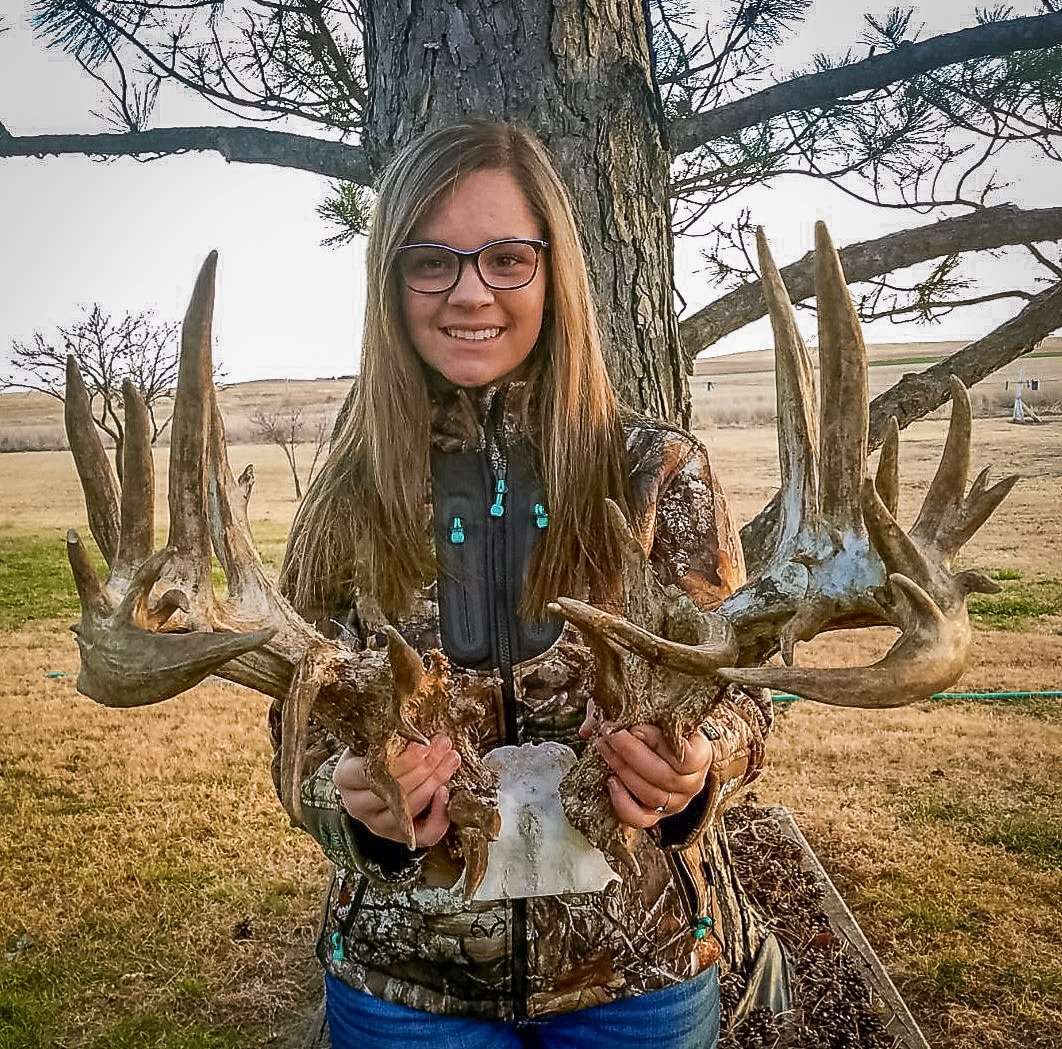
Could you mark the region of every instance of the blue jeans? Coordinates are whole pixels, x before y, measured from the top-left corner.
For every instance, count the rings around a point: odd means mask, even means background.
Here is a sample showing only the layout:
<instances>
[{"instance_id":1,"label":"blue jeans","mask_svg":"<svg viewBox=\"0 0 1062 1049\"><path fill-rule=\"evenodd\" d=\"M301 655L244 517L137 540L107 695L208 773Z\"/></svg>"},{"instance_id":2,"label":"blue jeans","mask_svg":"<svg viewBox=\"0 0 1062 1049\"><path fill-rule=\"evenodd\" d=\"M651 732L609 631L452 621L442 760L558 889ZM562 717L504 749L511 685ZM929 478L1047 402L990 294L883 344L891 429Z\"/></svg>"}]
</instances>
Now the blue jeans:
<instances>
[{"instance_id":1,"label":"blue jeans","mask_svg":"<svg viewBox=\"0 0 1062 1049\"><path fill-rule=\"evenodd\" d=\"M714 1049L719 1035L720 1010L718 968L714 966L690 980L662 990L541 1019L509 1022L437 1015L383 1000L353 989L326 973L325 978L327 1016L333 1049L578 1049L599 1044L618 1049Z\"/></svg>"}]
</instances>

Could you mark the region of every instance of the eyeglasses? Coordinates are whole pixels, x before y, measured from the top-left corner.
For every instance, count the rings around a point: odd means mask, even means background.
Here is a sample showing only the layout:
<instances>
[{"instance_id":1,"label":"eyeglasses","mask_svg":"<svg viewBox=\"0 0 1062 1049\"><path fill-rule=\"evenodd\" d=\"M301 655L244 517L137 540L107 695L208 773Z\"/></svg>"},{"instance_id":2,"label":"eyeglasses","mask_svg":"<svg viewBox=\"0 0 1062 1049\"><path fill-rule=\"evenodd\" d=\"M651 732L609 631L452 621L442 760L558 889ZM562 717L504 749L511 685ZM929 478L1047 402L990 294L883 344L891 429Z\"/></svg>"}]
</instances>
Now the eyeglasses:
<instances>
[{"instance_id":1,"label":"eyeglasses","mask_svg":"<svg viewBox=\"0 0 1062 1049\"><path fill-rule=\"evenodd\" d=\"M475 250L463 251L435 243L419 243L404 245L396 250L396 263L401 277L410 290L424 294L438 294L450 291L458 282L463 259L471 259L483 284L493 290L513 290L526 286L536 276L540 250L549 247L548 241L531 239L503 239L490 242Z\"/></svg>"}]
</instances>

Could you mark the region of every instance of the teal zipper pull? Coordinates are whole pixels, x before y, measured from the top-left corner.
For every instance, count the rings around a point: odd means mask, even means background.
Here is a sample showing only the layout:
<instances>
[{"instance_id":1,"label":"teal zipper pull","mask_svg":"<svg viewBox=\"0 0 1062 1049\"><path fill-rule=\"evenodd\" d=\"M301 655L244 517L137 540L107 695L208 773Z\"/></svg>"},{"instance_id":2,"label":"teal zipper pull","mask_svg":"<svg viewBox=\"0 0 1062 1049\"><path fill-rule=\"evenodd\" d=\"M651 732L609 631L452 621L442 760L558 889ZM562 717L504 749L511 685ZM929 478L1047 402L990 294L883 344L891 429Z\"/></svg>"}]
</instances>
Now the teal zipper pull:
<instances>
[{"instance_id":1,"label":"teal zipper pull","mask_svg":"<svg viewBox=\"0 0 1062 1049\"><path fill-rule=\"evenodd\" d=\"M342 935L340 931L336 930L332 934L330 938L332 960L334 964L341 964L345 958Z\"/></svg>"},{"instance_id":2,"label":"teal zipper pull","mask_svg":"<svg viewBox=\"0 0 1062 1049\"><path fill-rule=\"evenodd\" d=\"M504 513L503 499L507 489L506 483L504 479L497 479L495 489L496 493L494 503L490 506L489 511L490 515L495 518L502 517Z\"/></svg>"},{"instance_id":3,"label":"teal zipper pull","mask_svg":"<svg viewBox=\"0 0 1062 1049\"><path fill-rule=\"evenodd\" d=\"M535 517L535 524L538 529L545 529L548 527L549 519L547 511L545 507L542 503L536 503L531 511Z\"/></svg>"},{"instance_id":4,"label":"teal zipper pull","mask_svg":"<svg viewBox=\"0 0 1062 1049\"><path fill-rule=\"evenodd\" d=\"M697 940L704 939L707 934L714 926L714 919L710 916L699 916L693 923L693 937Z\"/></svg>"},{"instance_id":5,"label":"teal zipper pull","mask_svg":"<svg viewBox=\"0 0 1062 1049\"><path fill-rule=\"evenodd\" d=\"M462 521L459 516L454 516L451 526L449 538L452 544L457 545L464 543L465 539L465 534Z\"/></svg>"}]
</instances>

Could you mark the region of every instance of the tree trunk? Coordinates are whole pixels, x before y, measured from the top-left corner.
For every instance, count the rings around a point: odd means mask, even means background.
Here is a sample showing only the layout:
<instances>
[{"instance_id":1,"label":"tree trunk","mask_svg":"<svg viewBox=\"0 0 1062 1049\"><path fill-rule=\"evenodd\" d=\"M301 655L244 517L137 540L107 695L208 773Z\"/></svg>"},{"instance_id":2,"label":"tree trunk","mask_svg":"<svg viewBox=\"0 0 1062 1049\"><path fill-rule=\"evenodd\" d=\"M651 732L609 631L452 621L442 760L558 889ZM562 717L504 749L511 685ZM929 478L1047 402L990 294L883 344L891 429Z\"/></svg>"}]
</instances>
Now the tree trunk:
<instances>
[{"instance_id":1,"label":"tree trunk","mask_svg":"<svg viewBox=\"0 0 1062 1049\"><path fill-rule=\"evenodd\" d=\"M419 133L475 116L524 120L545 141L570 191L582 235L610 374L627 405L658 417L689 423L689 395L673 300L673 247L668 199L669 159L660 100L653 79L641 0L605 0L593 6L569 0L527 0L522 4L501 5L485 0L425 0L411 19L408 5L371 1L365 11L365 57L369 96L363 144L372 170L379 171L394 152Z\"/></svg>"}]
</instances>

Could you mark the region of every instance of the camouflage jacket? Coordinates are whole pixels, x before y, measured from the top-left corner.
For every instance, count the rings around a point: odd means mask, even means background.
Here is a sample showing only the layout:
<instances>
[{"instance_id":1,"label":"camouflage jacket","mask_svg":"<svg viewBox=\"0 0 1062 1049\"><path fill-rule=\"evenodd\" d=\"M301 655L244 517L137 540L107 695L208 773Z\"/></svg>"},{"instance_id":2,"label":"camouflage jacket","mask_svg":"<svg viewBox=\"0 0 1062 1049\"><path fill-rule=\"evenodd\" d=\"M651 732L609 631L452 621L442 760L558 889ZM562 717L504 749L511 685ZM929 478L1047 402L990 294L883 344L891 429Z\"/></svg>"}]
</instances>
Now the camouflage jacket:
<instances>
[{"instance_id":1,"label":"camouflage jacket","mask_svg":"<svg viewBox=\"0 0 1062 1049\"><path fill-rule=\"evenodd\" d=\"M302 788L305 825L336 866L317 943L317 955L330 972L353 987L390 1001L437 1013L504 1020L543 1016L656 990L686 979L718 960L726 927L712 890L721 851L710 847L721 802L758 774L772 717L769 700L730 689L712 722L733 743L733 759L711 771L705 789L684 811L667 818L639 841L640 879L626 878L615 891L466 905L449 888L460 874L444 845L414 851L377 837L342 811L331 779L342 745L322 730L311 728ZM515 382L503 390L487 390L478 411L466 391L454 388L437 396L432 425L432 502L436 550L442 565L457 555L478 573L445 572L419 596L413 613L395 626L419 652L440 646L456 664L501 680L492 714L482 732L482 753L500 744L557 740L581 751L578 732L593 685L594 661L577 631L555 620L530 625L515 613L528 558L543 524L537 504L546 502L528 438L527 386ZM745 579L740 544L703 445L682 431L643 418L626 423L632 523L661 581L679 585L700 608L712 608ZM332 630L362 645L383 623L368 602L333 615ZM488 517L499 467L508 479L504 517ZM273 746L279 755L280 709L275 704L270 716ZM454 517L460 517L465 539L457 547L448 541ZM697 933L697 920L713 917L711 934Z\"/></svg>"}]
</instances>

